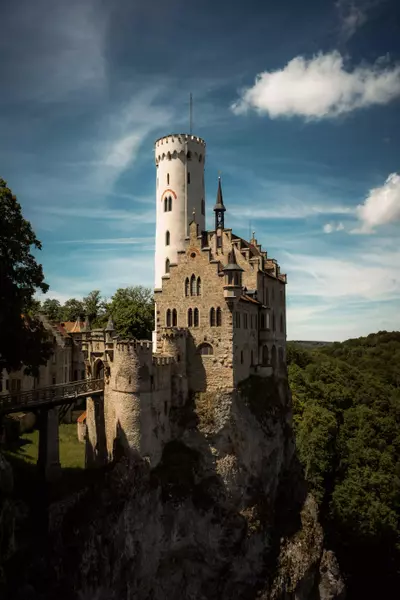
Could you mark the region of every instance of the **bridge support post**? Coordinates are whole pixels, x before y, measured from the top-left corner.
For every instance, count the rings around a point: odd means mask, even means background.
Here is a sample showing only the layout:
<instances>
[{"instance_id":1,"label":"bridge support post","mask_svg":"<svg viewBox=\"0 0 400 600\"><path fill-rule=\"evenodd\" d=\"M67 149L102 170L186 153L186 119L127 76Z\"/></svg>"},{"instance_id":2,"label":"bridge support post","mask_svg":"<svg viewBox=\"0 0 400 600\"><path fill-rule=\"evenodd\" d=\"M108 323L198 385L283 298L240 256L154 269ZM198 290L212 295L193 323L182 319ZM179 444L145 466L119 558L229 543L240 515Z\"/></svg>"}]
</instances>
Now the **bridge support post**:
<instances>
[{"instance_id":1,"label":"bridge support post","mask_svg":"<svg viewBox=\"0 0 400 600\"><path fill-rule=\"evenodd\" d=\"M56 408L41 409L38 414L39 434L39 448L37 465L40 473L44 480L49 481L56 481L61 475L61 467L59 459L59 429L58 412Z\"/></svg>"}]
</instances>

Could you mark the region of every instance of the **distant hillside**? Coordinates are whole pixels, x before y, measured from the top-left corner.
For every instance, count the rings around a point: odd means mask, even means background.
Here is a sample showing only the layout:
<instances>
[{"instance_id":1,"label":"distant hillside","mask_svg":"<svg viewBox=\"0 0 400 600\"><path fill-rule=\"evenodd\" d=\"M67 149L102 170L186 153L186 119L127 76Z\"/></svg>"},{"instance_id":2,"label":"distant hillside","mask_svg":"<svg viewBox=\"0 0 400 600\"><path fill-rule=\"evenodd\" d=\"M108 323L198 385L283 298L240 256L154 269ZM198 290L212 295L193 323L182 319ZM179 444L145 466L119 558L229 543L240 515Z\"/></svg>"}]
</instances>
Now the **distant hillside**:
<instances>
[{"instance_id":1,"label":"distant hillside","mask_svg":"<svg viewBox=\"0 0 400 600\"><path fill-rule=\"evenodd\" d=\"M310 349L319 347L323 346L327 346L332 344L336 342L324 341L308 341L292 340L294 341L290 341L290 343L293 343L305 348L309 348Z\"/></svg>"},{"instance_id":2,"label":"distant hillside","mask_svg":"<svg viewBox=\"0 0 400 600\"><path fill-rule=\"evenodd\" d=\"M400 333L383 331L341 343L305 342L289 342L287 348L288 374L292 392L297 451L307 480L319 503L328 543L336 553L347 580L348 600L390 598L393 590L400 586Z\"/></svg>"}]
</instances>

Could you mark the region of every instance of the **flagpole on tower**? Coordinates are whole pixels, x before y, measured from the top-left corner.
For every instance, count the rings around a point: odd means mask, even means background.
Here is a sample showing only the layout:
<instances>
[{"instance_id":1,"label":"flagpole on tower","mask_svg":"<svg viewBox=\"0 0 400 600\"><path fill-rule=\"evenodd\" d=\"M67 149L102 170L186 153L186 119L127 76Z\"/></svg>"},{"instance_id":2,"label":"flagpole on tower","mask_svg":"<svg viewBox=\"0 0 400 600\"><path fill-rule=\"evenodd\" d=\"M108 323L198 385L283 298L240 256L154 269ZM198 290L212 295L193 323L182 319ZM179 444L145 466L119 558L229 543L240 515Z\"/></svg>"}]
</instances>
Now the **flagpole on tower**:
<instances>
[{"instance_id":1,"label":"flagpole on tower","mask_svg":"<svg viewBox=\"0 0 400 600\"><path fill-rule=\"evenodd\" d=\"M189 125L190 135L192 135L193 121L193 106L192 93L190 93L189 108Z\"/></svg>"}]
</instances>

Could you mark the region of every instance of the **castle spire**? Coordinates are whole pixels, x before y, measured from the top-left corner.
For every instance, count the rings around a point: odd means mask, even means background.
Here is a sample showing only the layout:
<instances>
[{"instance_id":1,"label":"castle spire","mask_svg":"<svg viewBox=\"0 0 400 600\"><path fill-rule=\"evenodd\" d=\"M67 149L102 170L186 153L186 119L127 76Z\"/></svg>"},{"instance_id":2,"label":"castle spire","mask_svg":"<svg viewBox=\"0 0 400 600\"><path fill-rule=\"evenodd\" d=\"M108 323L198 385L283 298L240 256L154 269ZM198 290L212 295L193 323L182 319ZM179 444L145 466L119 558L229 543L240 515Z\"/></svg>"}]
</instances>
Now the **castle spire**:
<instances>
[{"instance_id":1,"label":"castle spire","mask_svg":"<svg viewBox=\"0 0 400 600\"><path fill-rule=\"evenodd\" d=\"M218 180L218 187L217 194L216 203L214 207L215 217L215 228L216 230L220 228L224 230L224 213L226 209L223 202L223 198L221 182L221 178L219 175Z\"/></svg>"}]
</instances>

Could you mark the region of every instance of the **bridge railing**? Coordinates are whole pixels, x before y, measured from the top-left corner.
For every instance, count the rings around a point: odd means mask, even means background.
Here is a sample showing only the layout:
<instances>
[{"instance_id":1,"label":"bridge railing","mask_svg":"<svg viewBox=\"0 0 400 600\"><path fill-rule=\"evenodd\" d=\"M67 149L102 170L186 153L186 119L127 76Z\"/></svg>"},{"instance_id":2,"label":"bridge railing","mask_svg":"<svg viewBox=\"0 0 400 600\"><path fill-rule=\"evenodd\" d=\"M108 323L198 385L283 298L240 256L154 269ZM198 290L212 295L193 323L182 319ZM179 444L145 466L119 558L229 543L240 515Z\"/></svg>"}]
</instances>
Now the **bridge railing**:
<instances>
[{"instance_id":1,"label":"bridge railing","mask_svg":"<svg viewBox=\"0 0 400 600\"><path fill-rule=\"evenodd\" d=\"M0 396L0 412L6 412L20 408L22 410L28 408L32 405L49 404L65 400L86 396L91 393L98 392L104 389L104 379L92 379L90 380L84 380L63 384L58 384L23 392L14 393L4 396Z\"/></svg>"}]
</instances>

